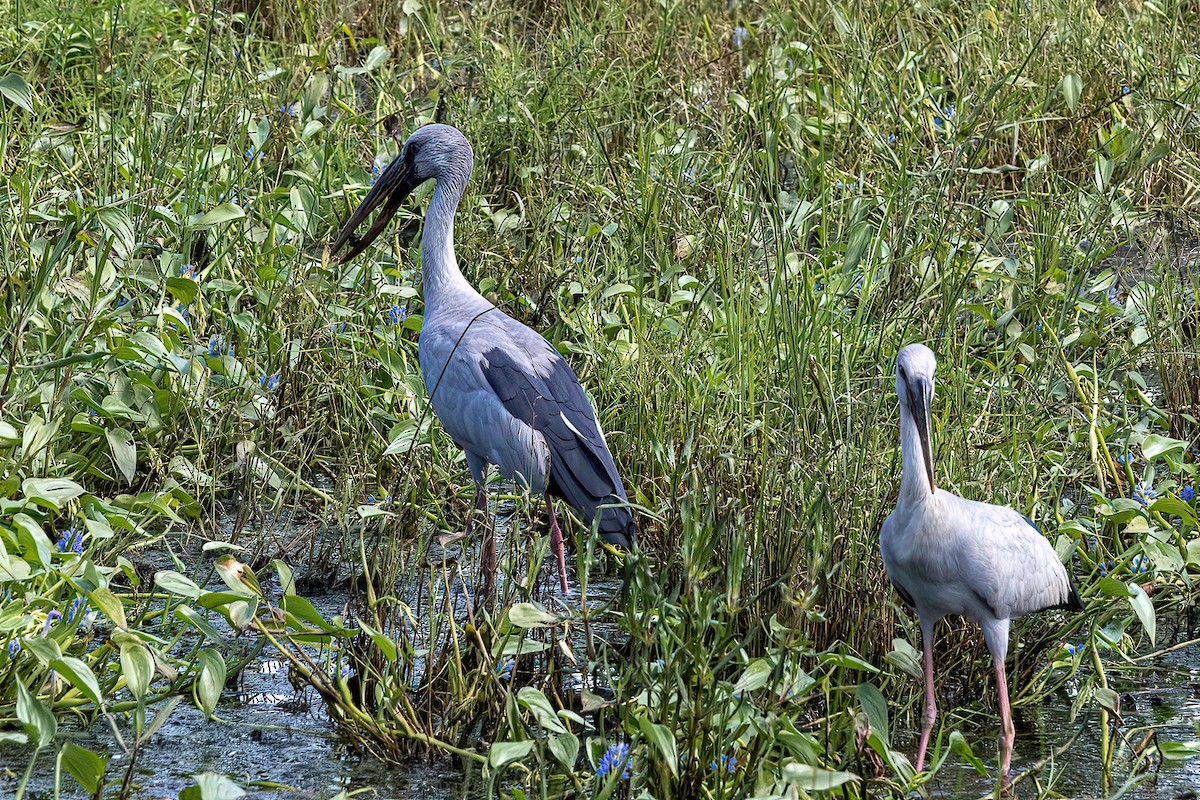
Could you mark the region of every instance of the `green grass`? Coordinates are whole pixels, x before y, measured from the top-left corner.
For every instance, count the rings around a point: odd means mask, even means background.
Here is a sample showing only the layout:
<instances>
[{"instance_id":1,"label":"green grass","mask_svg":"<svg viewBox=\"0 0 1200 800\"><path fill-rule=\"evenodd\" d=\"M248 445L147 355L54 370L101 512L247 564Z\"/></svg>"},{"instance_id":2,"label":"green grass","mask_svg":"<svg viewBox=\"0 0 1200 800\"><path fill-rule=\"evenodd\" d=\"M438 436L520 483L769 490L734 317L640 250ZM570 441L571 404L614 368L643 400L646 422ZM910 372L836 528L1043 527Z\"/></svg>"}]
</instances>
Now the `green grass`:
<instances>
[{"instance_id":1,"label":"green grass","mask_svg":"<svg viewBox=\"0 0 1200 800\"><path fill-rule=\"evenodd\" d=\"M591 777L607 742L631 742L636 786L662 797L745 797L817 781L792 763L864 775L864 746L878 752L882 775L846 791L899 794L913 777L889 742L876 694L908 725L920 696L898 637L919 649L919 632L886 583L876 539L899 486L893 356L905 342L926 340L941 358L934 430L939 483L969 497L1008 503L1040 522L1073 565L1095 613L1018 625L1019 702L1031 702L1072 676L1088 709L1120 652L1151 646L1124 581L1136 555L1151 559L1160 615L1193 605L1195 508L1172 500L1191 480L1197 387L1194 334L1197 178L1195 14L1183 4L975 3L633 4L231 3L83 2L11 4L0 26L0 154L7 190L0 233L0 543L14 580L0 607L0 638L24 648L0 659L0 726L52 748L51 712L95 717L97 698L140 720L154 698L189 689L211 710L224 675L246 654L173 613L201 604L258 627L326 697L343 732L363 749L394 758L434 740L484 759L493 741L518 742L485 769L500 791L626 790ZM496 677L519 640L555 643L563 622L525 632L506 608L546 599L522 590L467 620L447 606L444 574L424 565L428 532L460 528L471 500L465 462L428 410L414 355L421 308L413 205L382 243L347 268L329 262L322 249L397 141L433 118L459 125L474 145L477 165L457 225L459 260L472 283L566 352L594 400L633 501L648 510L624 605L596 614L631 638L619 651L600 639L576 656L617 690L615 706L580 723L545 718L571 665L558 653L521 657L510 681ZM182 563L155 584L138 553L177 543L183 531L248 548L234 555L287 587L269 559L282 557L300 576L358 564L355 614L345 629L286 599L291 629L273 623L265 601L221 565L235 598L210 592L213 562ZM991 698L989 671L977 632L954 623L938 663ZM322 534L280 545L268 534L275 515L296 506L316 515ZM65 652L91 671L54 695L38 689ZM47 614L80 598L102 617L41 632ZM513 573L537 569L542 540L519 536L503 563ZM128 675L148 646L167 664L139 697ZM91 532L80 559L50 552L70 524ZM396 583L424 585L425 614L399 603ZM716 782L708 763L736 751L741 767ZM856 747L857 711L883 730ZM1163 498L1148 508L1129 498L1144 480ZM236 511L233 532L217 526L225 507Z\"/></svg>"}]
</instances>

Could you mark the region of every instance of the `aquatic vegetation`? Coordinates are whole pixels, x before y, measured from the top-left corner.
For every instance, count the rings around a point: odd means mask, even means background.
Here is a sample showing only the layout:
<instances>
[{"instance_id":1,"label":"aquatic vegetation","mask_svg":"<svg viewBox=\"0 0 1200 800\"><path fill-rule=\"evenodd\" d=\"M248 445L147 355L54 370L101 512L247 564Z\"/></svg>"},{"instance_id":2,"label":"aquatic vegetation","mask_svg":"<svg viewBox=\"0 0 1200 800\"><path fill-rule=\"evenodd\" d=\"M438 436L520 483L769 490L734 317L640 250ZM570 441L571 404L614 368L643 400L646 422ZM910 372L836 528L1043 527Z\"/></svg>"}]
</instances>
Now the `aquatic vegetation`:
<instances>
[{"instance_id":1,"label":"aquatic vegetation","mask_svg":"<svg viewBox=\"0 0 1200 800\"><path fill-rule=\"evenodd\" d=\"M919 633L884 579L876 538L897 486L896 409L886 386L900 345L927 340L943 362L934 417L941 479L964 496L1012 504L1039 524L1076 575L1090 613L1023 621L1011 662L1015 705L1030 705L1064 686L1079 721L1097 719L1105 746L1096 767L1111 790L1197 755L1200 746L1129 729L1118 689L1164 641L1167 622L1194 609L1200 552L1195 494L1200 363L1195 354L1195 50L1184 9L1147 4L1116 10L1122 24L1076 27L1077 9L1058 2L970 7L838 2L815 13L744 7L499 5L464 9L427 3L257 3L253 13L167 0L57 4L31 0L0 21L0 111L5 167L0 245L0 739L21 796L48 754L59 781L129 797L139 757L181 702L218 721L238 672L266 653L282 657L355 749L397 760L430 748L453 753L494 794L609 797L902 796L932 777L913 774L908 731L919 721ZM473 604L478 543L437 539L463 528L472 488L458 448L431 419L415 354L423 314L410 210L368 256L343 268L322 253L331 233L399 150L394 135L440 117L465 129L478 161L455 233L467 277L510 314L547 334L606 412L601 424L643 517L640 549L624 561L579 529L570 556L579 603L563 603L545 587L545 542L527 498L501 488L503 542L497 602ZM992 728L952 714L931 763L992 771ZM974 634L951 626L938 657L969 707L990 679ZM189 797L230 796L232 776L198 776ZM109 747L83 746L63 729L97 723ZM1071 794L1044 768L1038 790ZM320 602L327 586L347 593L334 609Z\"/></svg>"}]
</instances>

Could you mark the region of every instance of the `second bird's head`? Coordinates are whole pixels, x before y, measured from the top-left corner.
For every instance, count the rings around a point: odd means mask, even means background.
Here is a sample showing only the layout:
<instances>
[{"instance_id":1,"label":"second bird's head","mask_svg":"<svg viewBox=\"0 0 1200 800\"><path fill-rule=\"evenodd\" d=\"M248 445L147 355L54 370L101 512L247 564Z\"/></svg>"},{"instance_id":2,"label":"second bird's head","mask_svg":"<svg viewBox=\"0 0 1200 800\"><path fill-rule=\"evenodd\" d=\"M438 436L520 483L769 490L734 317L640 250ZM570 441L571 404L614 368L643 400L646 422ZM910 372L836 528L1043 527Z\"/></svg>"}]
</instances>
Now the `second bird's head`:
<instances>
[{"instance_id":1,"label":"second bird's head","mask_svg":"<svg viewBox=\"0 0 1200 800\"><path fill-rule=\"evenodd\" d=\"M418 129L405 142L398 156L381 175L341 229L331 248L334 255L350 240L353 233L376 209L382 207L378 216L369 230L351 244L341 261L348 261L360 253L378 237L402 203L417 187L432 179L460 189L465 186L474 165L473 151L463 134L451 125L431 124Z\"/></svg>"},{"instance_id":2,"label":"second bird's head","mask_svg":"<svg viewBox=\"0 0 1200 800\"><path fill-rule=\"evenodd\" d=\"M911 344L902 349L897 357L896 372L896 389L903 410L907 411L915 424L920 442L923 462L931 493L936 492L930 430L930 413L934 392L934 382L937 363L934 353L923 344Z\"/></svg>"}]
</instances>

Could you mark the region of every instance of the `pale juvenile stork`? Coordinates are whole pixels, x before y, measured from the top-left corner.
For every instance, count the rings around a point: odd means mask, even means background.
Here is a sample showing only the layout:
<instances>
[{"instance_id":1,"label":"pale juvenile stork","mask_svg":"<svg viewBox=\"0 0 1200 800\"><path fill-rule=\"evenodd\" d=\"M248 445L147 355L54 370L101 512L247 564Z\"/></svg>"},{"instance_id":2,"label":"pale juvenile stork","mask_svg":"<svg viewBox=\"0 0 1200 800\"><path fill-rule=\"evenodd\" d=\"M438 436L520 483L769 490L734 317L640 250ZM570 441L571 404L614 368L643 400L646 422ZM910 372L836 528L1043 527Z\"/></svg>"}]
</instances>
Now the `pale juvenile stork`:
<instances>
[{"instance_id":1,"label":"pale juvenile stork","mask_svg":"<svg viewBox=\"0 0 1200 800\"><path fill-rule=\"evenodd\" d=\"M900 403L900 434L903 464L898 504L882 526L880 548L890 581L907 604L917 610L923 640L925 709L916 762L918 772L923 769L927 746L936 715L933 658L934 624L946 614L959 614L979 623L994 663L1002 727L1000 742L1002 784L1008 781L1014 734L1005 670L1010 621L1025 614L1051 608L1082 610L1082 605L1063 564L1053 547L1032 522L1012 508L967 500L935 486L930 431L930 409L934 395L935 354L923 344L911 344L898 353L895 384Z\"/></svg>"},{"instance_id":2,"label":"pale juvenile stork","mask_svg":"<svg viewBox=\"0 0 1200 800\"><path fill-rule=\"evenodd\" d=\"M563 540L551 498L562 498L585 524L596 522L600 535L611 544L629 549L636 529L625 490L593 408L571 366L545 338L496 308L466 281L457 264L453 235L455 214L474 165L473 151L462 133L449 125L431 124L416 130L344 225L331 247L334 254L351 241L342 262L352 259L378 237L408 195L427 180L436 181L422 233L421 260L424 313L417 351L423 378L434 412L448 433L463 450L476 488L475 511L487 514L485 474L489 464L534 494L544 494L563 594L569 594ZM490 590L495 564L494 540L489 528L482 561L484 594ZM352 232L380 205L381 212L365 235L351 243Z\"/></svg>"}]
</instances>

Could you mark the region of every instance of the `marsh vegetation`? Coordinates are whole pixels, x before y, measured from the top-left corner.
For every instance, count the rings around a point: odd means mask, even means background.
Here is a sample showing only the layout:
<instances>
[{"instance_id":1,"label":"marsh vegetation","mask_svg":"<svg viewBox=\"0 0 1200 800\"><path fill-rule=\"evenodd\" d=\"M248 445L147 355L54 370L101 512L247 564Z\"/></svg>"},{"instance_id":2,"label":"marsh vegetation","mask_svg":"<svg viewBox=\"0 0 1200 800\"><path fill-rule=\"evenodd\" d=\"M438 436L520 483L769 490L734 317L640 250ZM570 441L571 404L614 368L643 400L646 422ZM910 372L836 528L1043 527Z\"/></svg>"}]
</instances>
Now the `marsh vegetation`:
<instances>
[{"instance_id":1,"label":"marsh vegetation","mask_svg":"<svg viewBox=\"0 0 1200 800\"><path fill-rule=\"evenodd\" d=\"M913 790L987 792L996 767L990 668L978 631L949 622L938 639L944 713L928 773L913 775L911 734L920 716L920 631L885 579L877 536L899 488L894 356L905 342L925 340L940 357L934 425L939 484L969 497L1010 504L1039 523L1076 577L1087 613L1041 615L1016 624L1008 663L1019 732L1053 707L1042 753L1016 751L1021 796L1153 792L1200 751L1196 727L1129 710L1145 686L1188 686L1200 547L1195 506L1200 168L1197 10L1188 3L1047 1L719 3L554 2L29 0L4 4L0 32L0 766L5 796L143 797L147 791L214 800L294 784L294 768L247 774L219 759L173 785L147 780L139 766L221 730L245 732L243 681L264 663L279 664L348 751L399 766L436 759L471 777L464 791L511 797L901 797ZM422 195L369 254L344 267L328 257L327 241L413 128L434 119L457 125L473 143L477 166L455 226L460 260L471 283L566 354L592 397L640 520L638 547L623 557L571 527L572 598L556 591L538 505L497 481L501 579L494 603L473 603L479 542L438 543L438 535L462 529L474 492L461 452L431 417L415 354L422 313L417 247ZM1072 735L1094 744L1071 757Z\"/></svg>"}]
</instances>

